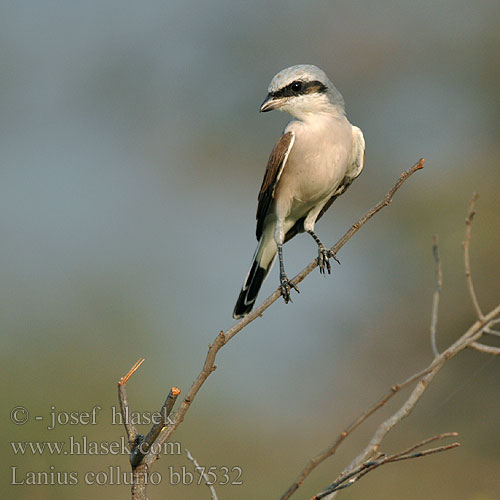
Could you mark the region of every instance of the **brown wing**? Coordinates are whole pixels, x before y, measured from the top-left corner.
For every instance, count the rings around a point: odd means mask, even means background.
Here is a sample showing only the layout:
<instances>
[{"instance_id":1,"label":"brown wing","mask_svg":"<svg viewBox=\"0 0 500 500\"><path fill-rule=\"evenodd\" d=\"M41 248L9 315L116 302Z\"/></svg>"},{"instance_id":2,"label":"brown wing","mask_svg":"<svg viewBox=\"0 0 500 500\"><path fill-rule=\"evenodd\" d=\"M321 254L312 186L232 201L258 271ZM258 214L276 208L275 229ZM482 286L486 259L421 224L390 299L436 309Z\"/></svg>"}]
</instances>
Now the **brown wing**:
<instances>
[{"instance_id":1,"label":"brown wing","mask_svg":"<svg viewBox=\"0 0 500 500\"><path fill-rule=\"evenodd\" d=\"M264 221L274 196L275 189L286 163L290 151L294 142L294 133L290 131L282 135L274 147L270 155L258 198L256 234L258 241L262 234Z\"/></svg>"}]
</instances>

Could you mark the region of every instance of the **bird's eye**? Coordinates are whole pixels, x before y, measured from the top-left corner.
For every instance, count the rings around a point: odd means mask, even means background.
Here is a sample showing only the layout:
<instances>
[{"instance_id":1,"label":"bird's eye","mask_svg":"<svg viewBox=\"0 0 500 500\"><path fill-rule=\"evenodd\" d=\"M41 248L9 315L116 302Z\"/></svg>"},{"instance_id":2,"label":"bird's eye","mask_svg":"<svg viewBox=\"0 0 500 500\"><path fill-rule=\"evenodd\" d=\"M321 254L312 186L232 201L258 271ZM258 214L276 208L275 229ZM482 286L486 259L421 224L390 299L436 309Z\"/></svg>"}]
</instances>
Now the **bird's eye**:
<instances>
[{"instance_id":1,"label":"bird's eye","mask_svg":"<svg viewBox=\"0 0 500 500\"><path fill-rule=\"evenodd\" d=\"M292 83L291 88L294 92L298 92L301 91L302 87L302 82L298 81L296 81Z\"/></svg>"}]
</instances>

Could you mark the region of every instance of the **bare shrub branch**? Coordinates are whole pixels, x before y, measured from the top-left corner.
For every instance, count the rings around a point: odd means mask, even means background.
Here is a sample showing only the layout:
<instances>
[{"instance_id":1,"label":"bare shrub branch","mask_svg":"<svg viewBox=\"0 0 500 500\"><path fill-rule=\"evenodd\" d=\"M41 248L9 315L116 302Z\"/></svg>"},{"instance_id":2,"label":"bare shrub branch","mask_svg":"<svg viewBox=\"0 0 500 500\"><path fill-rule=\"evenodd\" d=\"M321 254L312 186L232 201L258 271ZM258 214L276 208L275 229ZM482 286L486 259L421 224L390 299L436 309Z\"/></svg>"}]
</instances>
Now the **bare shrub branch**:
<instances>
[{"instance_id":1,"label":"bare shrub branch","mask_svg":"<svg viewBox=\"0 0 500 500\"><path fill-rule=\"evenodd\" d=\"M409 415L437 373L447 361L469 346L488 353L498 354L499 348L488 346L477 342L484 334L492 332L492 328L500 322L500 303L486 315L482 313L475 295L470 271L469 254L472 221L474 214L474 204L478 196L474 194L469 209L469 215L466 221L466 234L464 246L464 257L467 281L471 299L478 318L453 344L440 354L437 354L430 364L423 370L413 375L401 384L394 385L391 390L337 437L331 446L309 461L297 479L279 499L288 500L297 490L312 471L321 463L336 452L339 445L362 423L379 409L400 390L414 382L418 381L408 398L394 414L379 425L367 446L344 470L333 484L346 477L356 477L355 482L366 473L361 471L368 471L364 464L377 454L383 440L388 433L400 422ZM330 489L331 485L313 498L334 498L339 490L346 487L343 480L334 489ZM442 286L439 274L440 261L437 251L437 238L434 243L438 287ZM433 328L437 323L438 301L433 301L433 307L431 327L431 339Z\"/></svg>"},{"instance_id":2,"label":"bare shrub branch","mask_svg":"<svg viewBox=\"0 0 500 500\"><path fill-rule=\"evenodd\" d=\"M407 387L414 385L410 394L400 408L378 426L367 446L343 471L336 480L311 499L334 498L340 490L352 485L369 472L383 465L403 460L427 456L457 447L458 443L420 450L431 442L458 435L454 433L445 433L426 439L407 449L389 456L378 452L386 435L400 422L410 414L437 373L448 360L467 348L472 348L489 354L500 355L500 348L478 342L484 334L500 335L493 327L500 323L500 303L484 316L475 293L470 268L470 251L471 229L477 197L475 193L469 207L464 244L464 258L466 282L477 319L456 341L440 354L437 348L436 335L442 279L441 261L439 256L437 236L435 236L433 248L436 271L436 286L433 297L430 332L434 358L427 367L390 388L388 392L337 436L331 445L308 462L297 479L279 499L286 500L292 496L316 467L335 453L341 443L365 421L379 410L394 396ZM130 459L133 473L132 498L138 500L146 500L147 474L152 464L159 458L163 444L167 442L183 420L197 394L209 376L216 368L215 362L218 351L237 334L258 317L280 297L279 288L253 311L225 332L221 331L209 347L202 369L173 417L169 417L180 390L173 386L160 411L161 421L154 424L146 437L139 435L129 418L130 414L126 383L145 360L140 359L118 383L120 407L131 451ZM335 255L364 224L384 207L390 204L395 193L412 174L423 167L424 159L402 173L395 184L382 200L373 207L353 225L331 249ZM317 265L317 258L293 278L293 283L298 285ZM217 495L207 475L202 471L202 475L211 492L212 500L217 500ZM194 463L197 472L203 469L186 449L188 459Z\"/></svg>"},{"instance_id":3,"label":"bare shrub branch","mask_svg":"<svg viewBox=\"0 0 500 500\"><path fill-rule=\"evenodd\" d=\"M143 436L138 436L135 427L124 418L125 427L132 452L130 457L133 473L132 500L146 500L146 489L147 473L152 464L159 458L162 445L168 441L177 428L181 424L195 397L209 376L216 368L215 362L218 351L230 340L250 323L256 319L280 297L281 293L278 289L272 294L259 306L225 332L221 331L209 347L202 369L192 385L174 416L168 419L168 423L158 431L158 427L153 426L146 439L150 450L145 454L138 452L138 447L143 440ZM350 228L331 249L333 254L337 253L362 226L383 208L391 203L395 193L410 176L423 167L425 161L422 157L418 162L408 169L402 172L394 185L380 202L375 205L358 220ZM126 376L119 381L119 398L122 415L129 414L129 404L126 392L125 385L129 378L138 368L144 360L142 359L135 364ZM317 258L293 278L293 283L298 285L317 265ZM166 408L168 397L162 409ZM149 442L154 435L153 443Z\"/></svg>"},{"instance_id":4,"label":"bare shrub branch","mask_svg":"<svg viewBox=\"0 0 500 500\"><path fill-rule=\"evenodd\" d=\"M161 431L169 422L169 416L177 399L178 395L182 392L176 387L172 387L165 401L160 410L158 420L152 427L146 437L135 443L135 444L130 454L130 462L133 468L137 467L148 453L154 453L154 449L159 449L159 447L155 447L156 443L155 443Z\"/></svg>"},{"instance_id":5,"label":"bare shrub branch","mask_svg":"<svg viewBox=\"0 0 500 500\"><path fill-rule=\"evenodd\" d=\"M472 348L484 353L496 355L500 355L500 348L483 344L478 342L474 342L469 346Z\"/></svg>"},{"instance_id":6,"label":"bare shrub branch","mask_svg":"<svg viewBox=\"0 0 500 500\"><path fill-rule=\"evenodd\" d=\"M315 495L311 500L320 500L330 495L335 492L353 485L357 481L367 474L380 466L404 460L418 458L445 451L448 451L461 445L457 442L451 444L416 452L415 450L422 447L431 442L458 435L456 432L437 435L420 442L408 449L392 455L388 456L381 454L362 464L351 472L343 474L321 492Z\"/></svg>"},{"instance_id":7,"label":"bare shrub branch","mask_svg":"<svg viewBox=\"0 0 500 500\"><path fill-rule=\"evenodd\" d=\"M278 289L266 299L263 303L225 332L221 331L210 346L202 369L195 380L174 416L171 423L162 430L158 439L159 444L167 442L183 420L185 415L198 392L209 376L216 369L215 362L218 351L231 339L250 323L260 316L280 297L281 293ZM424 158L402 173L394 185L382 200L373 207L355 223L350 228L331 249L335 255L358 230L370 219L383 208L391 203L395 193L409 177L417 171L423 168ZM298 285L317 265L317 258L293 278L292 282ZM159 457L147 454L143 462L149 467Z\"/></svg>"}]
</instances>

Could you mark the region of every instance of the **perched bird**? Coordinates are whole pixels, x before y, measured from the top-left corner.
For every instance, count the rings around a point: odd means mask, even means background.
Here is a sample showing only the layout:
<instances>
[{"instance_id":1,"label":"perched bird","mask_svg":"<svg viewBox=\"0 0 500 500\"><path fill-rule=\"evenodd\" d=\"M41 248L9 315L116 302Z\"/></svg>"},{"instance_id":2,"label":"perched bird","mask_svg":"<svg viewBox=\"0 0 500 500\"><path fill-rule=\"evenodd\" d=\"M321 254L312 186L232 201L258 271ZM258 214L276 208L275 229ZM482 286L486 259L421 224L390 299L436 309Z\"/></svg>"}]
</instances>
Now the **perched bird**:
<instances>
[{"instance_id":1,"label":"perched bird","mask_svg":"<svg viewBox=\"0 0 500 500\"><path fill-rule=\"evenodd\" d=\"M290 300L291 288L299 291L286 275L283 260L283 244L299 233L306 232L312 236L318 246L318 264L321 273L331 272L329 258L337 258L320 240L314 231L315 223L360 174L364 164L365 141L361 130L346 119L343 97L323 71L314 65L296 65L283 70L274 76L268 88L268 94L260 109L261 113L277 109L288 112L293 118L286 126L282 135L271 152L258 198L256 235L259 242L250 268L234 309L233 316L236 320L249 313L253 307L262 284L271 268L277 252L279 257L281 294L287 304Z\"/></svg>"}]
</instances>

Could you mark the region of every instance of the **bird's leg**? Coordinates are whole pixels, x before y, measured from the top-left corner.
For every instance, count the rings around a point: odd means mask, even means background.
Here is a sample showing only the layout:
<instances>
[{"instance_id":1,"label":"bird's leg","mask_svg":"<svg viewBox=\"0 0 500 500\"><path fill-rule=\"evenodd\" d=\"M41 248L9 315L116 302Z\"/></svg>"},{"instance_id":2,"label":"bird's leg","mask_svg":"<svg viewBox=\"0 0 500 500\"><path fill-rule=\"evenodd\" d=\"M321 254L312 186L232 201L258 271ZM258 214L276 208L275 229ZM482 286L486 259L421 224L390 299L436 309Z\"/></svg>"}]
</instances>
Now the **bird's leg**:
<instances>
[{"instance_id":1,"label":"bird's leg","mask_svg":"<svg viewBox=\"0 0 500 500\"><path fill-rule=\"evenodd\" d=\"M281 293L286 304L291 301L290 292L292 288L300 293L297 287L287 276L284 269L283 256L283 245L278 243L278 253L280 269L280 285Z\"/></svg>"},{"instance_id":2,"label":"bird's leg","mask_svg":"<svg viewBox=\"0 0 500 500\"><path fill-rule=\"evenodd\" d=\"M325 265L328 274L331 274L331 267L329 259L332 258L338 263L340 263L336 256L334 252L328 248L326 248L319 238L312 230L306 231L312 236L318 246L318 255L317 260L320 271L321 274L325 274Z\"/></svg>"}]
</instances>

